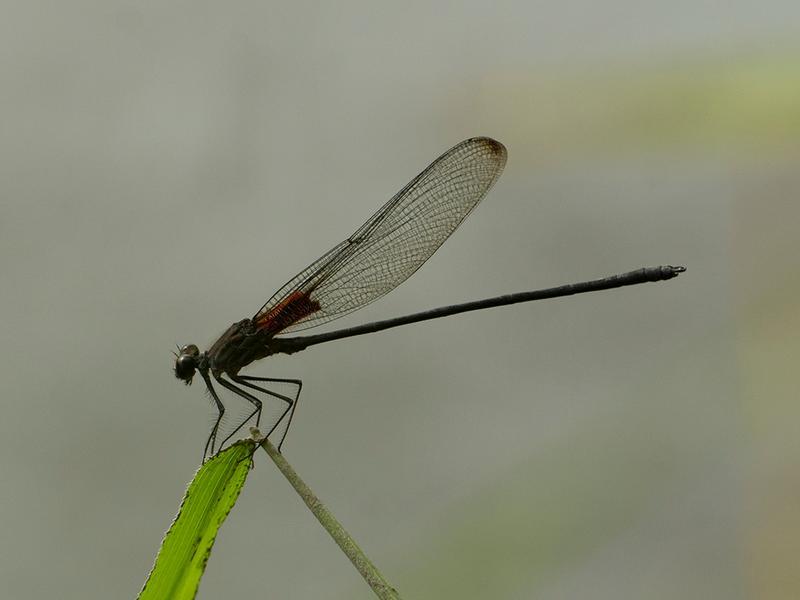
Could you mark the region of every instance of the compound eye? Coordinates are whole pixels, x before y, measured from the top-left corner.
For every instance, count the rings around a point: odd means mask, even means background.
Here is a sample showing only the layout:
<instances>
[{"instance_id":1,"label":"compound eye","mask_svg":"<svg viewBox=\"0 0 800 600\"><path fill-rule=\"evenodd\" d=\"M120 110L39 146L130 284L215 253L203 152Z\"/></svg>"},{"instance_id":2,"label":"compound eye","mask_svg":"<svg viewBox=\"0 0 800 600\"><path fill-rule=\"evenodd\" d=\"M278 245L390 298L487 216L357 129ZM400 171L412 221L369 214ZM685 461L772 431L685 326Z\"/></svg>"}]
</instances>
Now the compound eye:
<instances>
[{"instance_id":1,"label":"compound eye","mask_svg":"<svg viewBox=\"0 0 800 600\"><path fill-rule=\"evenodd\" d=\"M180 379L184 380L187 384L190 383L196 368L196 362L195 357L190 354L182 354L176 359L175 368L175 376Z\"/></svg>"},{"instance_id":2,"label":"compound eye","mask_svg":"<svg viewBox=\"0 0 800 600\"><path fill-rule=\"evenodd\" d=\"M199 349L196 345L192 344L184 345L180 350L180 355L190 355L195 357L199 356Z\"/></svg>"}]
</instances>

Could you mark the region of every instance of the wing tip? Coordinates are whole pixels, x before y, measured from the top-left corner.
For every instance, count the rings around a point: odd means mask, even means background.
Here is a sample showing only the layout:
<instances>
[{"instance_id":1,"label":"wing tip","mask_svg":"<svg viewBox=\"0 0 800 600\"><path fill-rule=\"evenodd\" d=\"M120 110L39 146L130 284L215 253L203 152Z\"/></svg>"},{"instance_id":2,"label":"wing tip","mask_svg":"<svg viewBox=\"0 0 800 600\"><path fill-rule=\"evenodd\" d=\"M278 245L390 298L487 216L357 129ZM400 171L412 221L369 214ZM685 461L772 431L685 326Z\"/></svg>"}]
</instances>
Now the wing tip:
<instances>
[{"instance_id":1,"label":"wing tip","mask_svg":"<svg viewBox=\"0 0 800 600\"><path fill-rule=\"evenodd\" d=\"M479 144L483 146L493 155L504 158L506 157L507 153L506 147L500 142L488 136L480 136L471 138L467 142L475 144Z\"/></svg>"}]
</instances>

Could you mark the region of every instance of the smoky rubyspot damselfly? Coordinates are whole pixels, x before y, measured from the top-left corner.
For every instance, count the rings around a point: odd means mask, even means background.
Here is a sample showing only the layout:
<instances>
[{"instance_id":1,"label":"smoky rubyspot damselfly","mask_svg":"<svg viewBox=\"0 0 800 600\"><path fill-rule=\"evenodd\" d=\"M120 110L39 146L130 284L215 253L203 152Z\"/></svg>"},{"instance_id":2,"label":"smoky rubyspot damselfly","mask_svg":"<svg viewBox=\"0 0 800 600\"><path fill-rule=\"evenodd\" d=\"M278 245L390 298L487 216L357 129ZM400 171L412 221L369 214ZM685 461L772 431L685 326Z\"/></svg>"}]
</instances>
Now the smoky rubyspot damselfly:
<instances>
[{"instance_id":1,"label":"smoky rubyspot damselfly","mask_svg":"<svg viewBox=\"0 0 800 600\"><path fill-rule=\"evenodd\" d=\"M506 148L500 143L487 137L475 137L459 143L438 158L393 197L354 233L290 280L251 317L232 324L207 351L201 353L195 344L183 346L176 355L175 376L189 385L197 371L201 374L218 412L204 450L204 458L218 450L249 421L255 417L256 427L261 423L262 398L269 397L286 404L280 415L268 431L267 438L286 419L278 449L282 446L292 420L302 386L301 380L240 375L240 371L252 362L280 353L290 354L321 343L474 310L671 279L686 269L679 266L648 267L604 278L533 291L516 293L439 308L316 335L288 337L282 335L324 324L365 306L389 292L411 276L444 242L470 213L499 178L506 163ZM211 381L245 399L253 407L247 417L219 443L217 439L225 408ZM268 387L287 386L290 393L281 393Z\"/></svg>"}]
</instances>

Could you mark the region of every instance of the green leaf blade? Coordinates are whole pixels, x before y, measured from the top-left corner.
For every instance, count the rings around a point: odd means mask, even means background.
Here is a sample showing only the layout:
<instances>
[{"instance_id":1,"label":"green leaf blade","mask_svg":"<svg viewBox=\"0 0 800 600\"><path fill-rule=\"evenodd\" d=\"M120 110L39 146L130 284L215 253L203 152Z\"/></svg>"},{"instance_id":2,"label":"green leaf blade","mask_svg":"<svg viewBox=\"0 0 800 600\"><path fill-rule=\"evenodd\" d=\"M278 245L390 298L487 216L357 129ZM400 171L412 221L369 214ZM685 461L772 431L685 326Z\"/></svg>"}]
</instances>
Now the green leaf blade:
<instances>
[{"instance_id":1,"label":"green leaf blade","mask_svg":"<svg viewBox=\"0 0 800 600\"><path fill-rule=\"evenodd\" d=\"M235 503L250 471L255 443L250 440L243 440L232 445L201 466L187 490L177 515L164 538L153 568L139 596L139 600L190 600L195 597L212 548L219 529Z\"/></svg>"}]
</instances>

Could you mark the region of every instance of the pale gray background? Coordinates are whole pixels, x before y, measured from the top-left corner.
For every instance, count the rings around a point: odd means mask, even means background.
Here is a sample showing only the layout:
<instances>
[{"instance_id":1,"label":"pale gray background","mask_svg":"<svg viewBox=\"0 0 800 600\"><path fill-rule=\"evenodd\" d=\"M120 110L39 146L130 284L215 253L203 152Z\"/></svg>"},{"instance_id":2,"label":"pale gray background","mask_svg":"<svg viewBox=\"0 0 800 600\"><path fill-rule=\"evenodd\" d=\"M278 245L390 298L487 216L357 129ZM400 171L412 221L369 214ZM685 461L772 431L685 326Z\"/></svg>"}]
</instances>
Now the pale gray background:
<instances>
[{"instance_id":1,"label":"pale gray background","mask_svg":"<svg viewBox=\"0 0 800 600\"><path fill-rule=\"evenodd\" d=\"M233 321L250 315L289 277L347 235L426 164L460 139L487 134L506 143L511 158L500 184L442 250L402 288L368 309L335 323L342 326L480 297L592 278L651 264L686 264L690 271L673 282L463 316L339 343L255 365L252 374L303 378L306 387L285 454L407 598L795 598L800 592L797 568L800 492L796 397L798 257L796 241L800 116L800 5L796 2L519 2L405 3L4 2L0 23L0 370L0 584L5 598L132 598L138 593L201 452L210 417L201 384L185 389L170 373L175 343L208 344ZM369 598L371 593L270 463L262 456L216 545L198 597Z\"/></svg>"}]
</instances>

